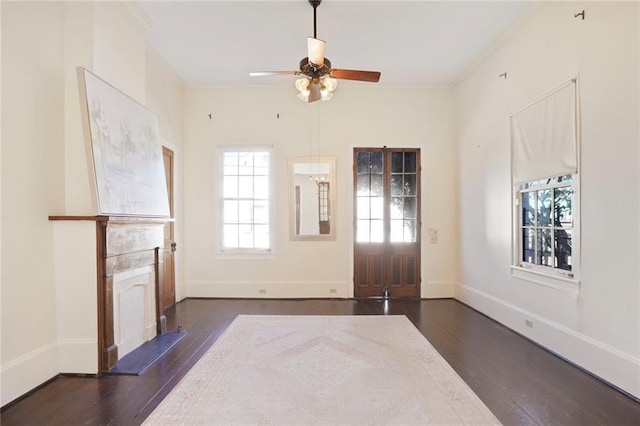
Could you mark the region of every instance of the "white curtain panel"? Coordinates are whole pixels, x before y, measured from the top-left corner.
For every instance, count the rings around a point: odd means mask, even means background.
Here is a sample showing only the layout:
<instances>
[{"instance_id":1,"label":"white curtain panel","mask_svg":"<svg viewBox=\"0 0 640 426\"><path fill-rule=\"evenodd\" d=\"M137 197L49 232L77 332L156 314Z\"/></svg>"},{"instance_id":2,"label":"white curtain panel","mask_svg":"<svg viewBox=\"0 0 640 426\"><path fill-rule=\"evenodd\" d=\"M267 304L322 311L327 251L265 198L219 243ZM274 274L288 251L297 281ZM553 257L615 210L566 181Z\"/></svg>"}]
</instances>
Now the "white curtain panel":
<instances>
[{"instance_id":1,"label":"white curtain panel","mask_svg":"<svg viewBox=\"0 0 640 426\"><path fill-rule=\"evenodd\" d=\"M572 79L525 107L511 114L510 120L513 184L519 184L551 177L576 173L578 164L577 143L577 117L576 108L577 102L576 79Z\"/></svg>"}]
</instances>

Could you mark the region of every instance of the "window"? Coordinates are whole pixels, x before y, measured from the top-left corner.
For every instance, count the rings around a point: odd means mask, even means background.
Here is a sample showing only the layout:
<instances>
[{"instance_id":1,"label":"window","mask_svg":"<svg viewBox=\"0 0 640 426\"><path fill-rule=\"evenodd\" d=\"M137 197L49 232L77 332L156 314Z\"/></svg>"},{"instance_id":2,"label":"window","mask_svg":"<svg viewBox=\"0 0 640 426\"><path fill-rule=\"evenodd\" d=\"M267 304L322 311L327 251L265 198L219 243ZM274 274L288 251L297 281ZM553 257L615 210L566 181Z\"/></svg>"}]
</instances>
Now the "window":
<instances>
[{"instance_id":1,"label":"window","mask_svg":"<svg viewBox=\"0 0 640 426\"><path fill-rule=\"evenodd\" d=\"M521 184L518 192L519 218L519 264L524 267L552 274L573 278L574 216L575 197L576 193L574 187L575 175L566 175L553 178Z\"/></svg>"},{"instance_id":2,"label":"window","mask_svg":"<svg viewBox=\"0 0 640 426\"><path fill-rule=\"evenodd\" d=\"M220 170L222 214L220 248L223 253L268 253L272 251L271 209L272 205L271 182L271 151L266 148L240 148L235 147L221 149L221 166Z\"/></svg>"},{"instance_id":3,"label":"window","mask_svg":"<svg viewBox=\"0 0 640 426\"><path fill-rule=\"evenodd\" d=\"M513 248L512 271L514 277L557 288L577 291L579 282L580 239L579 190L579 157L578 86L577 78L572 78L510 115L511 149L511 174L514 198L513 217Z\"/></svg>"}]
</instances>

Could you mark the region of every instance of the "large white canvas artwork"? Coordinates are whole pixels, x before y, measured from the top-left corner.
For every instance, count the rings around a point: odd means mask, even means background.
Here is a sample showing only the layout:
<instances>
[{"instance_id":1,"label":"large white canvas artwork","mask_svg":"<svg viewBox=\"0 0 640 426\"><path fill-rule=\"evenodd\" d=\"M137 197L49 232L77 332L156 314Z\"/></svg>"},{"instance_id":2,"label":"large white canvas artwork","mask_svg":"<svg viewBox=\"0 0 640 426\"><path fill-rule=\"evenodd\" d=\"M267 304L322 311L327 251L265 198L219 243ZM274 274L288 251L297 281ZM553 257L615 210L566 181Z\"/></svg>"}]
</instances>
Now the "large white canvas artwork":
<instances>
[{"instance_id":1,"label":"large white canvas artwork","mask_svg":"<svg viewBox=\"0 0 640 426\"><path fill-rule=\"evenodd\" d=\"M90 137L98 210L98 215L169 217L169 207L165 177L158 117L146 108L85 69L79 68L81 91L84 96L85 110Z\"/></svg>"}]
</instances>

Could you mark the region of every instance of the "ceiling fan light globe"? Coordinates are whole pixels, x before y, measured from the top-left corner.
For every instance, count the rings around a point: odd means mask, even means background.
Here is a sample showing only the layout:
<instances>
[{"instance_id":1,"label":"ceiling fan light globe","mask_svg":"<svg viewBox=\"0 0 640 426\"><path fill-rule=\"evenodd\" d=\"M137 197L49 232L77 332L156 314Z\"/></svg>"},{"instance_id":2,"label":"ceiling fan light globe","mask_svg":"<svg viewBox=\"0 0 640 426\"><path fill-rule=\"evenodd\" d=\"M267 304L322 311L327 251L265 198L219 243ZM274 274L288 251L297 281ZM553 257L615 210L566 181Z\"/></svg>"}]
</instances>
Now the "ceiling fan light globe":
<instances>
[{"instance_id":1,"label":"ceiling fan light globe","mask_svg":"<svg viewBox=\"0 0 640 426\"><path fill-rule=\"evenodd\" d=\"M323 86L330 92L334 91L336 89L337 85L337 79L327 76L323 78Z\"/></svg>"},{"instance_id":2,"label":"ceiling fan light globe","mask_svg":"<svg viewBox=\"0 0 640 426\"><path fill-rule=\"evenodd\" d=\"M310 81L311 80L305 77L304 77L296 80L295 85L296 89L301 92L307 90L308 92L308 88Z\"/></svg>"},{"instance_id":3,"label":"ceiling fan light globe","mask_svg":"<svg viewBox=\"0 0 640 426\"><path fill-rule=\"evenodd\" d=\"M310 91L308 90L303 90L305 91L300 91L297 96L298 98L299 99L305 102L308 102L309 98Z\"/></svg>"},{"instance_id":4,"label":"ceiling fan light globe","mask_svg":"<svg viewBox=\"0 0 640 426\"><path fill-rule=\"evenodd\" d=\"M319 66L324 66L324 59L326 43L325 41L311 37L307 37L308 51L308 60L313 64Z\"/></svg>"},{"instance_id":5,"label":"ceiling fan light globe","mask_svg":"<svg viewBox=\"0 0 640 426\"><path fill-rule=\"evenodd\" d=\"M329 91L325 91L321 90L321 100L323 101L327 101L331 99L333 95L334 94Z\"/></svg>"}]
</instances>

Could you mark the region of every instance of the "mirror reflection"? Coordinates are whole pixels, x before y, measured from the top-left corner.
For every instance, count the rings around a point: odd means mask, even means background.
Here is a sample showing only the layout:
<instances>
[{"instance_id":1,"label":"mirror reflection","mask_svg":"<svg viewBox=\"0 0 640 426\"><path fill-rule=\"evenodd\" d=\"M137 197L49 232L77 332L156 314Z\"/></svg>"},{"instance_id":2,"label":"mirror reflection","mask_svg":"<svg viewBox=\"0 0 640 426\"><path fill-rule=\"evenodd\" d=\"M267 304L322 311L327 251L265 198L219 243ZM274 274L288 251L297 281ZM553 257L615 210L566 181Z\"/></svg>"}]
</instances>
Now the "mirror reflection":
<instances>
[{"instance_id":1,"label":"mirror reflection","mask_svg":"<svg viewBox=\"0 0 640 426\"><path fill-rule=\"evenodd\" d=\"M292 239L301 240L311 240L332 239L334 234L333 230L334 188L334 175L335 161L334 157L303 157L290 159L289 165L292 196Z\"/></svg>"}]
</instances>

